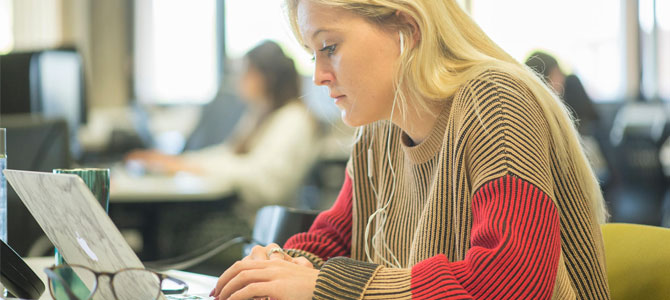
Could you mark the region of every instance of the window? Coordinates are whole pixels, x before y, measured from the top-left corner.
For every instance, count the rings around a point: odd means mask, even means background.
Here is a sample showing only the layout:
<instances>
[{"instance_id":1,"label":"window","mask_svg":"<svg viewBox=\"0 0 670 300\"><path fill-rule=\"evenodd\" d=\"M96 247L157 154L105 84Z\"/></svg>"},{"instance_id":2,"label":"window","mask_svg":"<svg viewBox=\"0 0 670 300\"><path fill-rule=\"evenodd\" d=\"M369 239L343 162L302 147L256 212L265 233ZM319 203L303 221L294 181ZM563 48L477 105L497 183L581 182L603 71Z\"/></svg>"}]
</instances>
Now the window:
<instances>
[{"instance_id":1,"label":"window","mask_svg":"<svg viewBox=\"0 0 670 300\"><path fill-rule=\"evenodd\" d=\"M215 98L219 85L219 67L220 56L217 50L217 0L186 1L182 0L151 0L147 1L135 1L135 51L134 61L135 95L139 101L147 103L175 104L180 103L205 103Z\"/></svg>"},{"instance_id":2,"label":"window","mask_svg":"<svg viewBox=\"0 0 670 300\"><path fill-rule=\"evenodd\" d=\"M588 1L574 0L555 1L551 0L510 0L506 1L488 0L471 0L472 15L475 20L489 36L505 50L522 63L533 50L545 50L558 58L564 71L577 74L582 80L590 96L596 101L610 101L622 99L625 92L624 75L625 61L623 15L621 7L622 1L600 0L592 0Z\"/></svg>"},{"instance_id":3,"label":"window","mask_svg":"<svg viewBox=\"0 0 670 300\"><path fill-rule=\"evenodd\" d=\"M670 101L670 1L664 0L666 1L656 1L656 20L658 27L658 66L659 96L666 101Z\"/></svg>"},{"instance_id":4,"label":"window","mask_svg":"<svg viewBox=\"0 0 670 300\"><path fill-rule=\"evenodd\" d=\"M12 12L12 2L9 0L0 0L0 54L7 53L12 50L13 44L13 39Z\"/></svg>"},{"instance_id":5,"label":"window","mask_svg":"<svg viewBox=\"0 0 670 300\"><path fill-rule=\"evenodd\" d=\"M656 28L654 6L654 0L640 0L638 5L639 31L640 36L639 39L641 55L640 65L641 69L641 74L640 89L642 97L647 100L657 99L658 95L658 79L657 54L657 49Z\"/></svg>"},{"instance_id":6,"label":"window","mask_svg":"<svg viewBox=\"0 0 670 300\"><path fill-rule=\"evenodd\" d=\"M642 73L641 88L641 92L645 99L650 100L658 100L659 98L668 101L670 98L670 1L664 0L639 0L640 45L641 53L641 67Z\"/></svg>"},{"instance_id":7,"label":"window","mask_svg":"<svg viewBox=\"0 0 670 300\"><path fill-rule=\"evenodd\" d=\"M226 38L226 53L228 57L233 59L242 57L246 52L263 40L270 39L280 43L287 55L293 58L296 63L298 69L301 74L311 76L313 67L311 63L310 57L296 41L286 20L282 6L283 0L226 0L226 14L225 18Z\"/></svg>"}]
</instances>

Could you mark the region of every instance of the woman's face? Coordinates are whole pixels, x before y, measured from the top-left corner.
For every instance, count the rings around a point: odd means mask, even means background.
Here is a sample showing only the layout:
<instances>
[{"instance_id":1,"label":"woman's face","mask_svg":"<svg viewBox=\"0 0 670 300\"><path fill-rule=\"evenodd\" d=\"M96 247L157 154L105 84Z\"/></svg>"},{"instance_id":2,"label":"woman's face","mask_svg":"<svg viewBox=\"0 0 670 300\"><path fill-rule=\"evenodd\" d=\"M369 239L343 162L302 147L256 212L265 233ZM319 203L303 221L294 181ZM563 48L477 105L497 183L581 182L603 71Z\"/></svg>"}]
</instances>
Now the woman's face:
<instances>
[{"instance_id":1,"label":"woman's face","mask_svg":"<svg viewBox=\"0 0 670 300\"><path fill-rule=\"evenodd\" d=\"M340 110L343 121L350 126L359 126L383 119L389 119L394 96L393 75L400 52L399 37L398 32L385 31L348 11L316 4L308 0L302 0L298 5L297 14L300 33L303 37L307 49L314 54L315 61L314 80L315 84L328 87L331 97Z\"/></svg>"},{"instance_id":2,"label":"woman's face","mask_svg":"<svg viewBox=\"0 0 670 300\"><path fill-rule=\"evenodd\" d=\"M263 75L255 67L245 60L244 63L243 73L241 75L240 82L238 86L241 97L246 101L253 104L261 104L265 101L269 101L267 99L265 81Z\"/></svg>"},{"instance_id":3,"label":"woman's face","mask_svg":"<svg viewBox=\"0 0 670 300\"><path fill-rule=\"evenodd\" d=\"M549 83L554 90L554 91L560 95L562 95L564 91L565 80L565 76L562 72L558 67L554 67L550 72L548 76L549 82Z\"/></svg>"}]
</instances>

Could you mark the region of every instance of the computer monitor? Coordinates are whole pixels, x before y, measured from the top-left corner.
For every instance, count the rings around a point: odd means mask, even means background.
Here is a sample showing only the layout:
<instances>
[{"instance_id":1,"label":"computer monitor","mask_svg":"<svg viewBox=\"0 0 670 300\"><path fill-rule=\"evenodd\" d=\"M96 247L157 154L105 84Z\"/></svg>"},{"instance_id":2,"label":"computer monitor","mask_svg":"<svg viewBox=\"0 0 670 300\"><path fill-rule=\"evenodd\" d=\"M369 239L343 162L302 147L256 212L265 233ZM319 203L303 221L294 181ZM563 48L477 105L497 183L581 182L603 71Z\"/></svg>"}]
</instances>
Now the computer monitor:
<instances>
[{"instance_id":1,"label":"computer monitor","mask_svg":"<svg viewBox=\"0 0 670 300\"><path fill-rule=\"evenodd\" d=\"M73 157L78 157L79 149L76 137L80 125L86 122L87 109L85 95L85 85L81 55L75 50L65 49L28 52L12 53L0 56L0 114L4 115L21 114L29 113L42 115L46 117L59 117L65 119L69 128L70 146Z\"/></svg>"}]
</instances>

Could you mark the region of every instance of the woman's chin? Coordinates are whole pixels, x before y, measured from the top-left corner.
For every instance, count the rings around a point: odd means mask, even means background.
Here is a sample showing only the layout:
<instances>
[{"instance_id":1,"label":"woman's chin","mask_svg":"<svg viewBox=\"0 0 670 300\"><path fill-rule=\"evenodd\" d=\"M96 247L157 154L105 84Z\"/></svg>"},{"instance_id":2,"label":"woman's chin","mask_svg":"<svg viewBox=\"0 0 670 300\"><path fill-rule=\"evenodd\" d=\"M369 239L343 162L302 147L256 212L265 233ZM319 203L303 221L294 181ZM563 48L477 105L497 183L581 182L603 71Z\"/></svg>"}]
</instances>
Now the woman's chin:
<instances>
[{"instance_id":1,"label":"woman's chin","mask_svg":"<svg viewBox=\"0 0 670 300\"><path fill-rule=\"evenodd\" d=\"M358 118L353 117L350 115L344 110L342 110L341 114L341 118L346 125L352 127L357 127L366 125L370 123L372 122L366 122L364 119Z\"/></svg>"}]
</instances>

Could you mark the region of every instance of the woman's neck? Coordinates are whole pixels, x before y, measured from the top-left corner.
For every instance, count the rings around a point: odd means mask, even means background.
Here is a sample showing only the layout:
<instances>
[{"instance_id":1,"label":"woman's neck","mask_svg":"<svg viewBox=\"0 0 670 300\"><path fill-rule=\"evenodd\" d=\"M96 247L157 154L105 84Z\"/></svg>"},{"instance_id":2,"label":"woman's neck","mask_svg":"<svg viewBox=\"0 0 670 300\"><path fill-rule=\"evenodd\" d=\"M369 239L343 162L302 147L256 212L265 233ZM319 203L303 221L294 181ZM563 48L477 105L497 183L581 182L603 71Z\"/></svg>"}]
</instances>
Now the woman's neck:
<instances>
[{"instance_id":1,"label":"woman's neck","mask_svg":"<svg viewBox=\"0 0 670 300\"><path fill-rule=\"evenodd\" d=\"M252 109L258 113L263 114L264 114L272 110L271 99L270 101L268 98L258 99L255 101L251 103L251 105Z\"/></svg>"},{"instance_id":2,"label":"woman's neck","mask_svg":"<svg viewBox=\"0 0 670 300\"><path fill-rule=\"evenodd\" d=\"M408 106L405 118L400 115L394 118L393 123L398 126L406 133L413 143L413 145L417 145L426 140L434 126L445 104L445 101L426 101L426 107L414 107Z\"/></svg>"}]
</instances>

